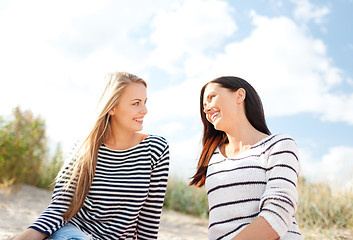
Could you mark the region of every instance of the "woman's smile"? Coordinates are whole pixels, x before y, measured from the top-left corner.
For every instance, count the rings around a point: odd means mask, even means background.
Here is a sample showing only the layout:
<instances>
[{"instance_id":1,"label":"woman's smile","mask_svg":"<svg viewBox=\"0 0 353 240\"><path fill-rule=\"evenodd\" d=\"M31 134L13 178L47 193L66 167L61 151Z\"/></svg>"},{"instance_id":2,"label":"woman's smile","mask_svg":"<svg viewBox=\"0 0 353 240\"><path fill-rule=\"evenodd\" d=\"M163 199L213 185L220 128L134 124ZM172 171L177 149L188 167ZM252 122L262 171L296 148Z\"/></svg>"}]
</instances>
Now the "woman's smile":
<instances>
[{"instance_id":1,"label":"woman's smile","mask_svg":"<svg viewBox=\"0 0 353 240\"><path fill-rule=\"evenodd\" d=\"M134 118L134 122L135 121L140 124L143 124L143 118L145 117L142 117L138 118Z\"/></svg>"},{"instance_id":2,"label":"woman's smile","mask_svg":"<svg viewBox=\"0 0 353 240\"><path fill-rule=\"evenodd\" d=\"M209 113L209 118L213 124L215 121L218 117L220 113L220 111L213 111L210 115Z\"/></svg>"}]
</instances>

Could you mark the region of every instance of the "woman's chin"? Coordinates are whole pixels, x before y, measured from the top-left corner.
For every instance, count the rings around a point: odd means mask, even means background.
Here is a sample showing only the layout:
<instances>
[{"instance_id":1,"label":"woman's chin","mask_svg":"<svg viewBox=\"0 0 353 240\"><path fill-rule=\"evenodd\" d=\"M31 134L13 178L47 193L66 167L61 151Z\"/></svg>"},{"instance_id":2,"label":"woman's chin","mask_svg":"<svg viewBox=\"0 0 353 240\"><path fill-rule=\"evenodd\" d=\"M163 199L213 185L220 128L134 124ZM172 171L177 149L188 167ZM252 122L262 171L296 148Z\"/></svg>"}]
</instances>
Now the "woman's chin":
<instances>
[{"instance_id":1,"label":"woman's chin","mask_svg":"<svg viewBox=\"0 0 353 240\"><path fill-rule=\"evenodd\" d=\"M223 131L222 127L218 124L213 124L214 128L219 131Z\"/></svg>"}]
</instances>

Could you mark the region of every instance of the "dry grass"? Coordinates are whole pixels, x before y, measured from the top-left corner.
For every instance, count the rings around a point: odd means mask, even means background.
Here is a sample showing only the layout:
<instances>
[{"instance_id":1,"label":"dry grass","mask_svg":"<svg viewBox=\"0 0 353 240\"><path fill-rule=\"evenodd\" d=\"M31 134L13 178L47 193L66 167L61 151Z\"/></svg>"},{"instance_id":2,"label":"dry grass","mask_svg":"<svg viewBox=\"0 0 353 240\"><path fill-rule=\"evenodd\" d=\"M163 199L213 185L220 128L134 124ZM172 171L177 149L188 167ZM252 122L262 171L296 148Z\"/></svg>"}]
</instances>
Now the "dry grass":
<instances>
[{"instance_id":1,"label":"dry grass","mask_svg":"<svg viewBox=\"0 0 353 240\"><path fill-rule=\"evenodd\" d=\"M299 205L297 215L298 222L302 228L336 229L340 229L344 228L349 229L353 229L353 192L349 191L344 191L332 190L327 184L311 184L302 179L301 178L298 185L299 199Z\"/></svg>"},{"instance_id":2,"label":"dry grass","mask_svg":"<svg viewBox=\"0 0 353 240\"><path fill-rule=\"evenodd\" d=\"M322 239L329 240L353 240L353 229L340 228L340 229L333 228L327 229L323 228L309 228L305 227L301 229L302 233L303 237L304 235L305 240L324 240Z\"/></svg>"}]
</instances>

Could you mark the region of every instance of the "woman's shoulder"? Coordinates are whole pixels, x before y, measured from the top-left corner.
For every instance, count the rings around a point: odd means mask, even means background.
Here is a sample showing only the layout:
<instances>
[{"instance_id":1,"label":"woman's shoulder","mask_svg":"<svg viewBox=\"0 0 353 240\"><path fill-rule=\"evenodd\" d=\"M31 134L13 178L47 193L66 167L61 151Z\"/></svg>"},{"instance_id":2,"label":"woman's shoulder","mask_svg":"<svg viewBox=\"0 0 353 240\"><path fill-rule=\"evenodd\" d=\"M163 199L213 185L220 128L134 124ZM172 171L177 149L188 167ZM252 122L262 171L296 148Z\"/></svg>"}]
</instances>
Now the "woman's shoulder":
<instances>
[{"instance_id":1,"label":"woman's shoulder","mask_svg":"<svg viewBox=\"0 0 353 240\"><path fill-rule=\"evenodd\" d=\"M168 148L169 146L168 142L164 137L157 135L152 134L148 134L148 136L145 140L149 142L150 142L151 145L154 146L165 148Z\"/></svg>"},{"instance_id":2,"label":"woman's shoulder","mask_svg":"<svg viewBox=\"0 0 353 240\"><path fill-rule=\"evenodd\" d=\"M271 143L281 141L294 141L293 137L291 135L283 133L279 133L275 134L272 134L265 138L261 141L259 142L263 144L266 143Z\"/></svg>"},{"instance_id":3,"label":"woman's shoulder","mask_svg":"<svg viewBox=\"0 0 353 240\"><path fill-rule=\"evenodd\" d=\"M163 136L152 134L145 134L147 137L148 138L152 140L163 141L163 142L167 142L167 141Z\"/></svg>"},{"instance_id":4,"label":"woman's shoulder","mask_svg":"<svg viewBox=\"0 0 353 240\"><path fill-rule=\"evenodd\" d=\"M297 147L296 143L294 139L291 135L287 134L275 134L270 136L269 136L266 142L265 143L269 149L296 149Z\"/></svg>"},{"instance_id":5,"label":"woman's shoulder","mask_svg":"<svg viewBox=\"0 0 353 240\"><path fill-rule=\"evenodd\" d=\"M290 135L286 134L277 134L273 135L271 139L266 146L265 149L262 149L262 154L263 152L269 168L271 168L276 165L281 165L281 164L289 166L295 169L298 174L299 170L299 151L295 141Z\"/></svg>"},{"instance_id":6,"label":"woman's shoulder","mask_svg":"<svg viewBox=\"0 0 353 240\"><path fill-rule=\"evenodd\" d=\"M169 145L167 141L164 137L156 135L150 135L144 140L147 141L148 141L148 143L150 150L151 153L153 166L158 162L164 162L168 163L169 161Z\"/></svg>"}]
</instances>

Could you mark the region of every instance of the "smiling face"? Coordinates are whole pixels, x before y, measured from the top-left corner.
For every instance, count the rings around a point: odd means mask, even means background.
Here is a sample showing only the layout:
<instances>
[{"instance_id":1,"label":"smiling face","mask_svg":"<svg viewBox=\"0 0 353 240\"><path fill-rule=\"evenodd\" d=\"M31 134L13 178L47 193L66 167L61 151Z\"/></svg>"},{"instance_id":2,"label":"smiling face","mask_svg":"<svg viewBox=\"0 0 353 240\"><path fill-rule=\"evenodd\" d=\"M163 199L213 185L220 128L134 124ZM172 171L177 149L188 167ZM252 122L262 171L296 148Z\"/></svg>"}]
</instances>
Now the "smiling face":
<instances>
[{"instance_id":1,"label":"smiling face","mask_svg":"<svg viewBox=\"0 0 353 240\"><path fill-rule=\"evenodd\" d=\"M111 123L114 128L121 130L135 132L143 130L143 119L147 112L146 104L147 98L147 94L146 87L141 83L131 83L127 85L122 94L117 105L112 108L109 112L111 116Z\"/></svg>"},{"instance_id":2,"label":"smiling face","mask_svg":"<svg viewBox=\"0 0 353 240\"><path fill-rule=\"evenodd\" d=\"M243 102L245 97L245 91L241 88L234 92L228 89L223 87L217 83L211 83L206 86L203 96L203 105L204 111L206 115L206 119L213 124L215 129L226 132L232 126L237 123L237 119L241 113L244 114Z\"/></svg>"}]
</instances>

